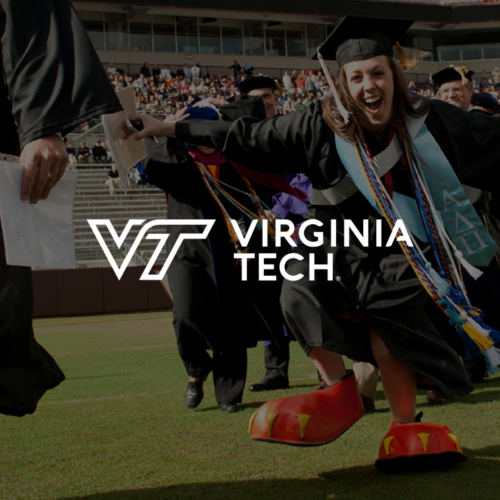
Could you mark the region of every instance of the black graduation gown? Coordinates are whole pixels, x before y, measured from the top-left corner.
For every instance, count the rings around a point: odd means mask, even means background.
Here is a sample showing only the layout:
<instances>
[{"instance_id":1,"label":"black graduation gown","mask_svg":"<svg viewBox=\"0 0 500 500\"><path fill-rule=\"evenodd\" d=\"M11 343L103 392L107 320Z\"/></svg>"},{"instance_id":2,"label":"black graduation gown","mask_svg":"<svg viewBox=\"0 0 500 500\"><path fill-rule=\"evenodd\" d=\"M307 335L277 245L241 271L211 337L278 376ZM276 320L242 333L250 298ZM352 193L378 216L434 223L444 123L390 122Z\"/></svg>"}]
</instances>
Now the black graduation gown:
<instances>
[{"instance_id":1,"label":"black graduation gown","mask_svg":"<svg viewBox=\"0 0 500 500\"><path fill-rule=\"evenodd\" d=\"M122 110L84 29L69 1L65 0L0 0L0 24L1 54L4 76L0 84L0 152L15 155L29 142L57 132L67 133L78 124L103 114ZM28 267L6 266L3 238L0 232L0 413L18 416L34 412L38 401L46 391L58 385L65 377L52 357L35 340L32 327L32 311L33 305L31 271Z\"/></svg>"},{"instance_id":2,"label":"black graduation gown","mask_svg":"<svg viewBox=\"0 0 500 500\"><path fill-rule=\"evenodd\" d=\"M182 317L196 318L197 329L212 350L219 350L225 342L237 343L250 347L255 346L258 340L274 338L279 341L283 339L283 319L278 306L281 285L277 282L258 283L257 279L256 262L249 261L248 282L240 281L241 267L234 257L236 250L230 239L220 208L208 191L194 162L188 154L184 144L174 139L169 139L157 146L148 145L148 160L146 164L146 173L148 180L168 193L168 219L216 219L215 224L207 240L190 240L181 246L168 271L169 281L174 298L174 324ZM229 163L220 165L220 180L243 191L247 189L239 174ZM172 236L166 242L169 253L180 232L202 232L198 226L172 226L167 229ZM232 218L248 226L250 221L222 199ZM256 231L250 243L250 252L259 252L261 243L260 231ZM249 209L255 211L248 197L228 189L230 193ZM255 187L259 196L270 202L271 194L269 190ZM183 279L175 279L182 273Z\"/></svg>"},{"instance_id":3,"label":"black graduation gown","mask_svg":"<svg viewBox=\"0 0 500 500\"><path fill-rule=\"evenodd\" d=\"M307 256L314 251L317 262L326 262L326 253L333 254L334 274L342 280L329 282L317 272L315 281L304 279L294 282L285 282L281 299L286 321L307 353L314 345L344 353L355 359L373 362L368 333L368 324L375 328L393 354L416 371L422 388L431 381L448 395L469 393L473 387L456 352L434 329L425 314L427 295L397 243L389 248L375 246L375 220L382 218L359 192L337 206L312 206L313 217L324 223L325 243L322 247L311 248L300 245L295 251L304 255L305 261L291 261L287 270L291 274L307 273ZM316 102L303 111L257 123L243 118L229 126L222 123L209 125L194 121L176 123L176 136L182 140L215 147L227 157L248 167L282 173L306 172L315 189L327 189L343 179L346 173L335 147L334 134L322 118L321 104ZM485 190L500 189L500 147L500 121L483 116L470 115L447 103L433 101L425 123L455 170L462 183ZM342 246L330 247L329 228L331 219L337 219L337 228L343 228L343 219L351 219L358 228L364 218L370 221L370 246L364 249L355 239L347 249ZM340 318L346 311L363 313L365 320L358 324ZM428 314L446 330L446 322L431 307ZM314 241L313 233L319 229L311 226L308 237ZM384 220L384 242L389 232ZM343 242L342 230L337 234L338 242ZM457 342L455 334L450 340Z\"/></svg>"},{"instance_id":4,"label":"black graduation gown","mask_svg":"<svg viewBox=\"0 0 500 500\"><path fill-rule=\"evenodd\" d=\"M232 256L236 251L230 239L220 208L210 194L194 162L188 154L185 144L173 139L168 139L157 146L147 145L148 155L145 172L148 180L168 193L168 219L215 219L215 223L207 240L189 240L182 244L168 270L168 279L174 302L174 326L179 352L188 374L193 377L203 377L213 370L214 385L217 401L241 402L246 378L247 355L246 348L255 346L258 340L276 337L283 339L283 319L279 306L279 283L259 283L256 278L255 263L249 263L248 282L240 282L241 268ZM219 180L244 191L246 187L237 171L228 162L219 166ZM189 232L203 232L198 226L168 226L167 252L171 252L179 234ZM232 218L247 226L249 221L242 218L242 214L225 203ZM249 209L253 208L248 198L228 189L230 193ZM249 250L253 251L257 241L254 237ZM207 347L213 351L213 359L206 353ZM269 193L261 192L258 194L265 197Z\"/></svg>"}]
</instances>

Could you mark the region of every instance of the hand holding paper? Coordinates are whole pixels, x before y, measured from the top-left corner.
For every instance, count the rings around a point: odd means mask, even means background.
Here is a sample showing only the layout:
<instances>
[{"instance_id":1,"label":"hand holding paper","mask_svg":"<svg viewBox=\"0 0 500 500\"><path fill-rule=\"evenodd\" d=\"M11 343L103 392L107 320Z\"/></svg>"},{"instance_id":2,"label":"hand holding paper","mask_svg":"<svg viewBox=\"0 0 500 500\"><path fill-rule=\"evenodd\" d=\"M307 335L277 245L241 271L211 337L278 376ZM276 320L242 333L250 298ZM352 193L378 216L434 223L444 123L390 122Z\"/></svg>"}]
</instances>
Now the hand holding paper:
<instances>
[{"instance_id":1,"label":"hand holding paper","mask_svg":"<svg viewBox=\"0 0 500 500\"><path fill-rule=\"evenodd\" d=\"M117 112L112 114L103 115L102 119L105 133L110 145L124 190L127 190L127 180L128 174L131 168L147 156L146 150L143 143L134 140L134 138L124 138L123 131L123 124L127 116L135 114L136 110L135 105L134 91L132 87L129 87L116 92L124 111Z\"/></svg>"}]
</instances>

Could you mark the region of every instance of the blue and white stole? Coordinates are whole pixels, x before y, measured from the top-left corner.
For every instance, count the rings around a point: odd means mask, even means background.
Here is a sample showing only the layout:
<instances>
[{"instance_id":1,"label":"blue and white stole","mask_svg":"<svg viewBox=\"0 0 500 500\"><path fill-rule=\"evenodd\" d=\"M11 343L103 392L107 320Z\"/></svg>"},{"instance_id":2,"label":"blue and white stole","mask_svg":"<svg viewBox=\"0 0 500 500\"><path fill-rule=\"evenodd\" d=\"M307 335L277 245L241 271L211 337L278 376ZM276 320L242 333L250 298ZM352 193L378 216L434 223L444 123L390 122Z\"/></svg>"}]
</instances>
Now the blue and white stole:
<instances>
[{"instance_id":1,"label":"blue and white stole","mask_svg":"<svg viewBox=\"0 0 500 500\"><path fill-rule=\"evenodd\" d=\"M422 159L426 166L421 165L421 173L425 179L436 210L450 238L466 260L474 266L487 266L493 257L498 248L479 218L450 164L434 138L424 124L427 115L415 118L407 115L407 126L418 155ZM352 142L335 135L336 147L341 160L353 183L350 190L352 195L354 186L361 192L374 208L380 211L362 168L359 157ZM394 192L393 201L407 228L423 242L429 242L426 233L416 201L410 197ZM377 173L380 178L388 172L400 159L403 153L399 140L395 134L389 146L373 159ZM322 193L329 199L332 190L326 190Z\"/></svg>"}]
</instances>

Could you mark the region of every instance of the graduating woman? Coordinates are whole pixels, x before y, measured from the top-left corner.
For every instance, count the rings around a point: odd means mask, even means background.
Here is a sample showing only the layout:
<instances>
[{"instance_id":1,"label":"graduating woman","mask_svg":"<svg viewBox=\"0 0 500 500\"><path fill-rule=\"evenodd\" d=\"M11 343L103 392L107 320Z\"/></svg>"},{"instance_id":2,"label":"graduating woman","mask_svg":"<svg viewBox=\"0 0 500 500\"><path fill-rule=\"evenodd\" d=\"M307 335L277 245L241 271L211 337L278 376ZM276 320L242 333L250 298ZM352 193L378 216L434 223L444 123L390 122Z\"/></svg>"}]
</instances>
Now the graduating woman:
<instances>
[{"instance_id":1,"label":"graduating woman","mask_svg":"<svg viewBox=\"0 0 500 500\"><path fill-rule=\"evenodd\" d=\"M337 60L341 69L334 98L314 103L303 111L257 123L244 117L231 124L208 124L195 121L164 125L144 117L145 130L137 138L147 134L172 135L186 141L215 147L227 157L253 168L282 173L306 172L313 184L311 202L316 221L305 227L302 240L316 241L319 235L323 244L312 247L300 244L295 250L303 259L288 262L287 272L301 278L284 284L281 300L287 324L328 384L327 390L268 402L257 411L250 423L250 433L253 439L308 446L324 444L337 438L362 416L363 408L352 373L347 373L341 355L377 364L394 420L382 444L376 465L383 469L411 466L452 464L465 460L457 437L445 426L420 422L420 415L416 417L416 387L438 388L448 395L465 395L474 389L455 350L450 346L454 333L446 342L432 325L437 323L442 334L451 321L465 346L465 357L484 352L492 369L500 360L493 345L499 334L486 328L479 313L468 303L455 261L459 262L474 274L474 265L486 265L497 248L477 217L459 182L489 191L500 189L499 152L500 122L485 116L473 116L443 102L425 100L413 101L408 92L401 69L392 56L393 46L413 23L405 21L345 18L319 50L325 57ZM337 279L329 281L325 273L309 281L309 257L312 252L316 263L328 263ZM350 245L344 243L344 224L350 220L364 235L363 245L351 237ZM399 231L398 244L385 245L401 218L411 234L411 242ZM407 62L401 49L401 63Z\"/></svg>"}]
</instances>

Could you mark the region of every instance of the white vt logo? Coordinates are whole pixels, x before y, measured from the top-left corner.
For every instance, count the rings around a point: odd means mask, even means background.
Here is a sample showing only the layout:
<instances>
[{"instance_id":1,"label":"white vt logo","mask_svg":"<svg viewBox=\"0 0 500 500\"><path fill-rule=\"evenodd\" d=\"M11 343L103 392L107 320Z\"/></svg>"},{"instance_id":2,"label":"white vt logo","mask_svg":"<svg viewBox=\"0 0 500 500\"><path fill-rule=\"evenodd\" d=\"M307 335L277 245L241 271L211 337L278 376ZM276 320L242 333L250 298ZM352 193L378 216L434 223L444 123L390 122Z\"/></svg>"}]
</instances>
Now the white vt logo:
<instances>
[{"instance_id":1,"label":"white vt logo","mask_svg":"<svg viewBox=\"0 0 500 500\"><path fill-rule=\"evenodd\" d=\"M97 220L87 220L94 233L118 279L120 280L144 237L147 239L160 240L140 279L148 281L161 281L164 277L171 263L178 251L183 241L191 239L206 239L216 220L155 220L150 222L143 226L129 250L121 266L118 266L101 234L97 226L105 226L109 231L117 247L121 248L132 227L137 225L141 226L146 220L141 219L129 220L120 237L109 219L101 219ZM170 235L153 233L145 236L148 231L153 227L158 226L167 226L169 225L180 225L203 226L205 227L202 233L192 233L180 234L165 262L159 274L149 274L166 242Z\"/></svg>"}]
</instances>

